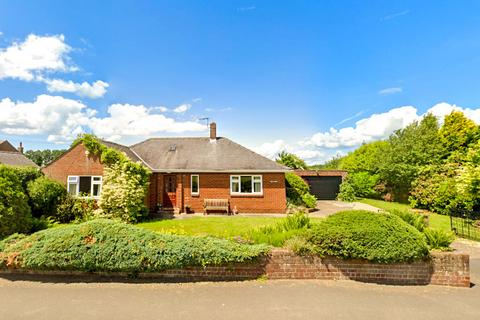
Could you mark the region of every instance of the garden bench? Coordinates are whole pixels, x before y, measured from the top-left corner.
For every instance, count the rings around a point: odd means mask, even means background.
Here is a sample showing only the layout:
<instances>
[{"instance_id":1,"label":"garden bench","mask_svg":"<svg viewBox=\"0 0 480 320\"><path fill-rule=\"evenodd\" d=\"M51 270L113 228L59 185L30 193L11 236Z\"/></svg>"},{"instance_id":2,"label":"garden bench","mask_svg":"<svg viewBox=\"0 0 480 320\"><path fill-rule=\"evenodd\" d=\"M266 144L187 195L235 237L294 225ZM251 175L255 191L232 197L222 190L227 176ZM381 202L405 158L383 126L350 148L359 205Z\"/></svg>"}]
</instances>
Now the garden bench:
<instances>
[{"instance_id":1,"label":"garden bench","mask_svg":"<svg viewBox=\"0 0 480 320\"><path fill-rule=\"evenodd\" d=\"M228 216L229 212L229 200L227 199L204 199L204 214L207 214L209 209L210 210L225 211Z\"/></svg>"}]
</instances>

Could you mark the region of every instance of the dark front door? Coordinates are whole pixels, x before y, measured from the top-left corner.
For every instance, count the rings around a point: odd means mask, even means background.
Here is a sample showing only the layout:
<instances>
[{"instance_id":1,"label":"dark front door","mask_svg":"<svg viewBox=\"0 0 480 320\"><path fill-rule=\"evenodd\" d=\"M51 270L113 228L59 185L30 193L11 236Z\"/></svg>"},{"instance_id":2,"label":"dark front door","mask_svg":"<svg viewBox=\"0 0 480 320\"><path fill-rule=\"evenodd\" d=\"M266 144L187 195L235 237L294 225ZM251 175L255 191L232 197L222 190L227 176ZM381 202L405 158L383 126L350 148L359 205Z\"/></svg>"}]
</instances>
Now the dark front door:
<instances>
[{"instance_id":1,"label":"dark front door","mask_svg":"<svg viewBox=\"0 0 480 320\"><path fill-rule=\"evenodd\" d=\"M176 206L176 176L174 175L165 175L164 178L164 191L163 202L163 206L167 208L172 208Z\"/></svg>"},{"instance_id":2,"label":"dark front door","mask_svg":"<svg viewBox=\"0 0 480 320\"><path fill-rule=\"evenodd\" d=\"M342 177L338 176L314 176L310 177L306 176L305 179L310 187L310 191L317 199L322 200L332 200L336 199L337 193L338 195L340 185L342 181Z\"/></svg>"}]
</instances>

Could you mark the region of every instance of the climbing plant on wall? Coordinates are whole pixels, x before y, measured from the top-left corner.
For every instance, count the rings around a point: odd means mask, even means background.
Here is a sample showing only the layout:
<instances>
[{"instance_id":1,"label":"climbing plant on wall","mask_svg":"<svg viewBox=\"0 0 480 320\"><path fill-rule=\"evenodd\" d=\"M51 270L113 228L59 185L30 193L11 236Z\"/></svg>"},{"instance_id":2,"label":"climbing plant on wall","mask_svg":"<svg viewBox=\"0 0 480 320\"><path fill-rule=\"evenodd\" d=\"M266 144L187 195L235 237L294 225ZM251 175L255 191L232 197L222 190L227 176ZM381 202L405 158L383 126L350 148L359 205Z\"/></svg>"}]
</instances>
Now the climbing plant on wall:
<instances>
[{"instance_id":1,"label":"climbing plant on wall","mask_svg":"<svg viewBox=\"0 0 480 320\"><path fill-rule=\"evenodd\" d=\"M80 136L73 142L72 146L82 143L88 152L92 155L98 156L104 167L104 172L102 190L99 202L99 207L102 215L114 218L118 218L128 222L136 222L146 215L147 211L144 201L147 194L150 172L147 168L140 163L135 162L130 159L122 152L116 149L108 147L101 143L94 135L89 134L85 134Z\"/></svg>"}]
</instances>

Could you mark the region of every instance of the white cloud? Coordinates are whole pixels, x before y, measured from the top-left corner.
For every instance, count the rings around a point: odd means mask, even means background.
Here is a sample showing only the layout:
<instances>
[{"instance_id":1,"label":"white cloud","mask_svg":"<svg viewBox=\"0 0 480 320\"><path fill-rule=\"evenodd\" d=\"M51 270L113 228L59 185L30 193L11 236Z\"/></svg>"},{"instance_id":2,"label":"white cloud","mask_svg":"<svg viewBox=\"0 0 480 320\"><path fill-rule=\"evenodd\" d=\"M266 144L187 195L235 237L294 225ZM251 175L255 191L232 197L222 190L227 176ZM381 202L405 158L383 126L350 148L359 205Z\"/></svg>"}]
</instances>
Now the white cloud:
<instances>
[{"instance_id":1,"label":"white cloud","mask_svg":"<svg viewBox=\"0 0 480 320\"><path fill-rule=\"evenodd\" d=\"M200 97L198 97L193 99L192 98L192 102L196 103L201 101L204 100Z\"/></svg>"},{"instance_id":2,"label":"white cloud","mask_svg":"<svg viewBox=\"0 0 480 320\"><path fill-rule=\"evenodd\" d=\"M59 71L64 72L77 70L77 68L69 64L69 60L68 53L72 50L65 42L64 35L42 36L31 34L22 42L15 42L6 48L0 49L0 79L11 78L29 81L35 80L36 76L40 75L45 72Z\"/></svg>"},{"instance_id":3,"label":"white cloud","mask_svg":"<svg viewBox=\"0 0 480 320\"><path fill-rule=\"evenodd\" d=\"M290 147L286 144L284 140L279 139L272 142L263 143L263 144L259 146L254 148L254 151L266 157L271 159L275 159L278 154L282 151L286 151L290 150Z\"/></svg>"},{"instance_id":4,"label":"white cloud","mask_svg":"<svg viewBox=\"0 0 480 320\"><path fill-rule=\"evenodd\" d=\"M94 118L90 119L89 126L95 134L106 139L117 140L127 136L145 137L162 133L176 133L205 131L205 126L197 122L190 121L180 122L161 114L154 113L154 108L148 108L142 105L118 104L112 104L108 109L109 116L102 118Z\"/></svg>"},{"instance_id":5,"label":"white cloud","mask_svg":"<svg viewBox=\"0 0 480 320\"><path fill-rule=\"evenodd\" d=\"M0 80L9 78L25 81L36 81L46 83L48 92L68 92L73 93L81 97L98 98L105 94L109 84L99 80L91 84L87 82L78 83L57 79L48 79L48 74L56 72L75 72L79 69L71 63L68 53L72 51L71 47L65 43L65 38L63 35L41 36L31 34L22 42L14 42L9 46L5 48L0 48Z\"/></svg>"},{"instance_id":6,"label":"white cloud","mask_svg":"<svg viewBox=\"0 0 480 320\"><path fill-rule=\"evenodd\" d=\"M381 95L391 95L393 94L400 93L404 90L400 87L389 87L391 88L386 88L379 91L378 94Z\"/></svg>"},{"instance_id":7,"label":"white cloud","mask_svg":"<svg viewBox=\"0 0 480 320\"><path fill-rule=\"evenodd\" d=\"M108 106L108 117L97 117L96 110L90 108L79 101L58 96L40 95L34 102L11 101L8 97L0 101L0 132L5 134L18 135L46 135L49 142L62 143L71 142L79 133L91 132L102 138L118 141L128 137L142 138L163 133L177 133L206 131L205 126L197 122L189 121L179 121L154 112L156 108L149 108L142 105L116 104Z\"/></svg>"},{"instance_id":8,"label":"white cloud","mask_svg":"<svg viewBox=\"0 0 480 320\"><path fill-rule=\"evenodd\" d=\"M357 146L365 142L387 138L392 132L405 126L418 119L417 109L411 106L405 106L392 109L387 112L378 114L374 114L367 118L362 119L356 122L355 127L348 127L340 129L331 128L326 132L320 132L315 134L308 139L300 143L305 146L312 145L319 147L330 148L350 147Z\"/></svg>"},{"instance_id":9,"label":"white cloud","mask_svg":"<svg viewBox=\"0 0 480 320\"><path fill-rule=\"evenodd\" d=\"M178 113L183 113L187 111L192 107L191 104L182 104L172 110L175 112Z\"/></svg>"},{"instance_id":10,"label":"white cloud","mask_svg":"<svg viewBox=\"0 0 480 320\"><path fill-rule=\"evenodd\" d=\"M98 80L91 84L87 82L80 83L76 83L72 81L66 81L58 79L46 79L44 80L47 85L47 90L50 92L66 92L73 93L81 97L87 97L93 99L103 97L105 94L109 85L108 83Z\"/></svg>"},{"instance_id":11,"label":"white cloud","mask_svg":"<svg viewBox=\"0 0 480 320\"><path fill-rule=\"evenodd\" d=\"M434 105L432 108L428 109L426 113L431 113L439 118L440 121L443 121L444 116L448 115L453 111L460 111L464 113L466 117L467 117L474 121L475 123L480 124L480 109L476 109L464 108L454 105L449 104L444 102Z\"/></svg>"},{"instance_id":12,"label":"white cloud","mask_svg":"<svg viewBox=\"0 0 480 320\"><path fill-rule=\"evenodd\" d=\"M47 135L48 141L55 142L63 142L73 140L77 134L83 132L83 126L87 125L90 118L94 116L96 111L88 108L81 102L57 96L41 95L33 102L25 102L19 101L15 102L8 98L0 100L0 132L7 134L18 135Z\"/></svg>"},{"instance_id":13,"label":"white cloud","mask_svg":"<svg viewBox=\"0 0 480 320\"><path fill-rule=\"evenodd\" d=\"M403 11L391 14L388 15L381 18L380 20L383 21L391 20L396 18L402 16L406 15L410 13L410 10L405 10Z\"/></svg>"}]
</instances>

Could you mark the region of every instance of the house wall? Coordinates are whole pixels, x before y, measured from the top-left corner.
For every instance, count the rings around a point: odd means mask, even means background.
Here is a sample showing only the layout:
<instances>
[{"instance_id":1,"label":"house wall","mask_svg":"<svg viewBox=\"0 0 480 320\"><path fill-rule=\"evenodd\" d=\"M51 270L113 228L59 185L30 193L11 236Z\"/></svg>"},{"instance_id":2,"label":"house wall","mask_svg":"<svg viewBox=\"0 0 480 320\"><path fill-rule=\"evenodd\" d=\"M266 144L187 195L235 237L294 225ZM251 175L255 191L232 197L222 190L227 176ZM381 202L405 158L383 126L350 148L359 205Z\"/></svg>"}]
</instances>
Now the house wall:
<instances>
[{"instance_id":1,"label":"house wall","mask_svg":"<svg viewBox=\"0 0 480 320\"><path fill-rule=\"evenodd\" d=\"M70 175L103 175L103 166L97 156L87 155L85 147L81 144L79 144L67 152L58 159L46 167L42 169L43 173L48 177L66 186L67 182L67 177Z\"/></svg>"},{"instance_id":2,"label":"house wall","mask_svg":"<svg viewBox=\"0 0 480 320\"><path fill-rule=\"evenodd\" d=\"M176 210L183 212L187 204L191 208L193 212L204 212L203 207L204 199L228 199L230 204L230 212L235 210L240 213L284 213L286 209L285 177L283 173L267 173L261 174L263 178L263 195L230 195L230 173L199 173L199 195L191 195L191 173L184 174L176 174L177 178ZM150 192L150 199L149 203L153 204L158 203L162 203L163 195L163 174L155 173L151 187L156 186L157 192Z\"/></svg>"}]
</instances>

